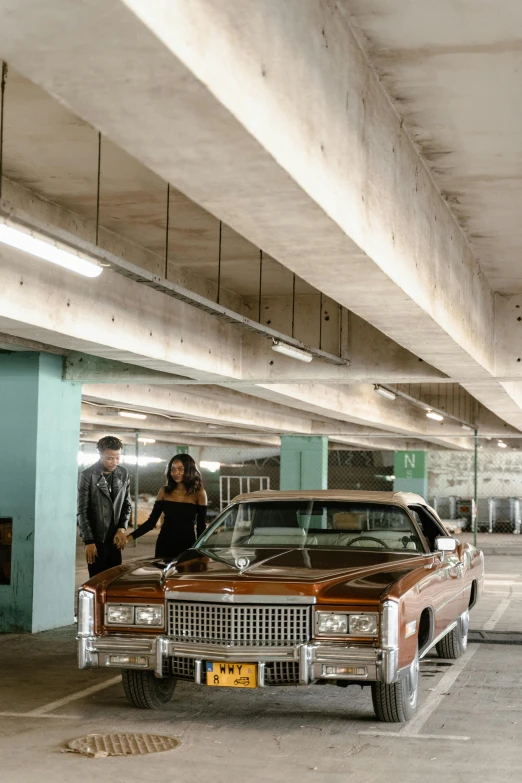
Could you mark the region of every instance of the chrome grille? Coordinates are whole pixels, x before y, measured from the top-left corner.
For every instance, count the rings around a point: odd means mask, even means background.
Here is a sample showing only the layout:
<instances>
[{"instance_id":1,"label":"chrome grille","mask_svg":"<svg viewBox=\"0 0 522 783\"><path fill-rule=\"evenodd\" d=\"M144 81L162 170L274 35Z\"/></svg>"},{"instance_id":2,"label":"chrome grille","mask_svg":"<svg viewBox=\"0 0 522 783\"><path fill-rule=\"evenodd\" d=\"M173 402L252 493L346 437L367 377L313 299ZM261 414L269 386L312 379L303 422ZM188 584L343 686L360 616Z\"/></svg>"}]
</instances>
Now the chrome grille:
<instances>
[{"instance_id":1,"label":"chrome grille","mask_svg":"<svg viewBox=\"0 0 522 783\"><path fill-rule=\"evenodd\" d=\"M180 656L175 656L171 658L172 664L172 674L176 677L186 679L194 680L195 668L194 659Z\"/></svg>"},{"instance_id":2,"label":"chrome grille","mask_svg":"<svg viewBox=\"0 0 522 783\"><path fill-rule=\"evenodd\" d=\"M265 681L267 685L290 685L299 683L299 663L290 661L288 662L283 661L281 662L267 662L265 668Z\"/></svg>"},{"instance_id":3,"label":"chrome grille","mask_svg":"<svg viewBox=\"0 0 522 783\"><path fill-rule=\"evenodd\" d=\"M228 605L170 601L168 605L168 634L174 641L245 646L287 646L307 642L310 637L310 606Z\"/></svg>"}]
</instances>

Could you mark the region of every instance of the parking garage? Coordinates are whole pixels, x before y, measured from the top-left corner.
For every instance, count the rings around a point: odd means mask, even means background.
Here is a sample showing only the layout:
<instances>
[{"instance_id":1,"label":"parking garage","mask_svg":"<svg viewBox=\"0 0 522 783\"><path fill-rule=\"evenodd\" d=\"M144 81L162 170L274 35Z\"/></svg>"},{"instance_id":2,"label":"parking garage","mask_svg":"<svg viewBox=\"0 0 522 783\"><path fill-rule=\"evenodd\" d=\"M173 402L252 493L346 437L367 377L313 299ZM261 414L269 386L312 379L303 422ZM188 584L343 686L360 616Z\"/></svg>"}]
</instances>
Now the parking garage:
<instances>
[{"instance_id":1,"label":"parking garage","mask_svg":"<svg viewBox=\"0 0 522 783\"><path fill-rule=\"evenodd\" d=\"M520 222L521 170L518 98L521 22L517 5L430 3L287 0L192 0L187 3L0 0L0 435L0 779L10 783L73 779L94 764L98 780L146 781L175 771L179 779L341 781L351 774L372 780L517 779L520 714L522 464ZM292 657L256 661L255 688L211 688L212 654L183 653L183 630L147 647L81 646L89 579L85 537L77 531L78 475L98 461L97 444L109 435L121 441L120 466L128 480L128 531L137 531L150 518L174 456L191 456L203 480L208 535L240 503L303 502L318 493L315 508L297 506L290 525L279 507L232 556L240 578L254 564L248 545L298 548L301 588L290 588L298 567L291 559L263 575L265 583L280 579L294 618L307 614L306 576L323 549L359 539L364 502L401 503L410 515L400 557L429 557L422 548L422 499L461 559L456 565L442 549L437 556L456 580L481 551L486 575L466 592L466 648L448 656L429 613L413 618L405 633L419 638L418 704L408 720L381 722L362 679L389 666L368 651L363 661L330 660L303 630ZM149 667L158 681L177 674L176 691L160 712L129 703L124 664ZM158 525L123 548L122 581L143 580L157 564ZM160 567L185 575L185 599L194 601L194 573L209 564L177 556ZM241 592L226 562L208 576L227 593ZM372 596L393 588L377 574ZM380 517L380 546L390 548Z\"/></svg>"}]
</instances>

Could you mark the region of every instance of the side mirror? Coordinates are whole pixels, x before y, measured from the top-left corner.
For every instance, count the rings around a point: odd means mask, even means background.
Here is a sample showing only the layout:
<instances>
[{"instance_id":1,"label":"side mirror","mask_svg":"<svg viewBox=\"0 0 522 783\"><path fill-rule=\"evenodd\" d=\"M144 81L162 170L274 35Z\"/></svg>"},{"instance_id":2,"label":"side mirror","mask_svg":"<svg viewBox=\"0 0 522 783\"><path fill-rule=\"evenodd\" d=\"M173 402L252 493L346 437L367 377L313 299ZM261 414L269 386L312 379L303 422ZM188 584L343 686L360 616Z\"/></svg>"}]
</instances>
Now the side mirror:
<instances>
[{"instance_id":1,"label":"side mirror","mask_svg":"<svg viewBox=\"0 0 522 783\"><path fill-rule=\"evenodd\" d=\"M446 552L452 552L456 550L457 546L457 539L453 537L445 536L441 536L436 539L436 547L437 551Z\"/></svg>"}]
</instances>

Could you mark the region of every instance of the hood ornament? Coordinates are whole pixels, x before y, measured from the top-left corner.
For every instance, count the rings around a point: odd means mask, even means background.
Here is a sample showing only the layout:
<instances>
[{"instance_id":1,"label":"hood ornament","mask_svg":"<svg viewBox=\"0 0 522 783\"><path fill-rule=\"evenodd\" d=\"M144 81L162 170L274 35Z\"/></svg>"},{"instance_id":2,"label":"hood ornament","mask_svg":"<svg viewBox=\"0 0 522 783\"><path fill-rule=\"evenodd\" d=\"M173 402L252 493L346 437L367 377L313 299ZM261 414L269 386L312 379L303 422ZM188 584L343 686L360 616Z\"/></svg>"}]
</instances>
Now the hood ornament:
<instances>
[{"instance_id":1,"label":"hood ornament","mask_svg":"<svg viewBox=\"0 0 522 783\"><path fill-rule=\"evenodd\" d=\"M244 556L241 556L235 559L235 567L241 571L245 570L250 564L250 559Z\"/></svg>"}]
</instances>

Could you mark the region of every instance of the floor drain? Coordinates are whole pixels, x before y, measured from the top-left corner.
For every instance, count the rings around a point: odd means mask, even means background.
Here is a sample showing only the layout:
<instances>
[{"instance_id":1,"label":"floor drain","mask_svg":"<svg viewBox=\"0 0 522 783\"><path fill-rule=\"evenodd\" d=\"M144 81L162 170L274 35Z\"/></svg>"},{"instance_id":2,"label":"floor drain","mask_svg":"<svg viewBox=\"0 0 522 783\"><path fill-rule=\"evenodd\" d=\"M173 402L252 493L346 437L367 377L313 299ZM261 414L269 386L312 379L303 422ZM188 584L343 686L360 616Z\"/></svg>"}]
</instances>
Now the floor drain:
<instances>
[{"instance_id":1,"label":"floor drain","mask_svg":"<svg viewBox=\"0 0 522 783\"><path fill-rule=\"evenodd\" d=\"M131 756L144 755L168 751L175 749L181 743L177 738L151 734L131 733L115 734L91 734L68 742L67 747L69 751L78 753L97 758L109 756Z\"/></svg>"}]
</instances>

